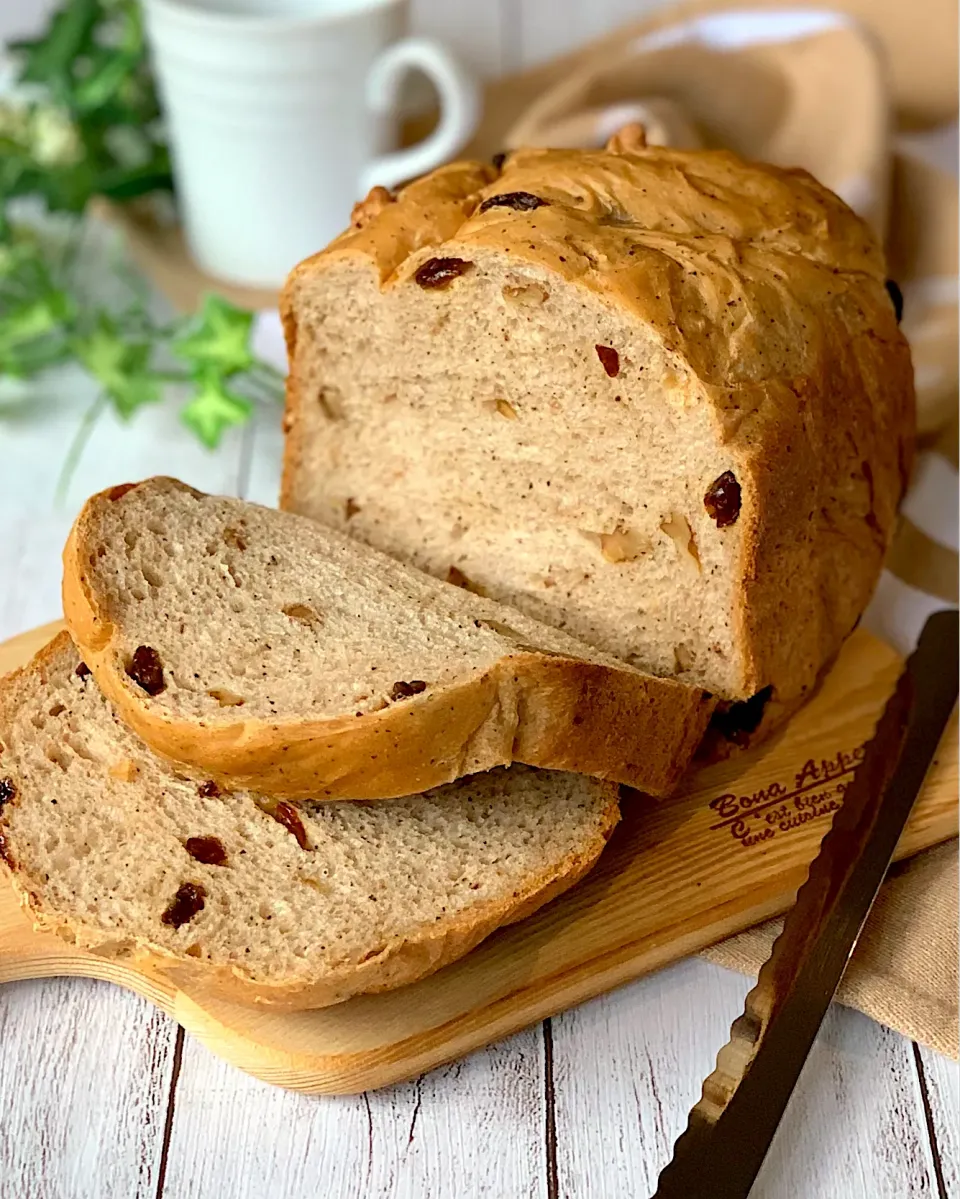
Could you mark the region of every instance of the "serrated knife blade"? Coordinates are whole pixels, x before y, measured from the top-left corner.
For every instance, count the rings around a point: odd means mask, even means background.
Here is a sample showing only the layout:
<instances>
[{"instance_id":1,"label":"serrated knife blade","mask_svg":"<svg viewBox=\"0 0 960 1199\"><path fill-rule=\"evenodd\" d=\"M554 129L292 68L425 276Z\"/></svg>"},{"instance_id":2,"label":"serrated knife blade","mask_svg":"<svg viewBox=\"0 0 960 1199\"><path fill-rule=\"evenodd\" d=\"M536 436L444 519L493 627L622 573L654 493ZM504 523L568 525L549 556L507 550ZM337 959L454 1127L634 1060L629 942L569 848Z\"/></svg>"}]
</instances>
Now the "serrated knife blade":
<instances>
[{"instance_id":1,"label":"serrated knife blade","mask_svg":"<svg viewBox=\"0 0 960 1199\"><path fill-rule=\"evenodd\" d=\"M956 702L958 686L958 612L944 610L931 616L884 710L839 809L754 986L746 997L744 1012L732 1025L730 1041L718 1053L716 1068L704 1082L702 1096L690 1112L687 1128L675 1143L673 1157L661 1173L655 1199L747 1199L786 1106L886 872Z\"/></svg>"}]
</instances>

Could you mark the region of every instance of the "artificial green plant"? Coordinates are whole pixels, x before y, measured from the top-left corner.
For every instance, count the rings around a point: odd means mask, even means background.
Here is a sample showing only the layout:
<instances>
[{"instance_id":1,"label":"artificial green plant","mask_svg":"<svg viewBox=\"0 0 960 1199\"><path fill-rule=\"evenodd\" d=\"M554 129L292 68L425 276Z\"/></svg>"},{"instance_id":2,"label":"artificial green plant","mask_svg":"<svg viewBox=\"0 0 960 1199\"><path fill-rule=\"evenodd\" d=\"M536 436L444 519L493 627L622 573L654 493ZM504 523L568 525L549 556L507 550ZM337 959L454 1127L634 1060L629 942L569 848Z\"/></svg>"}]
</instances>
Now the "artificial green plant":
<instances>
[{"instance_id":1,"label":"artificial green plant","mask_svg":"<svg viewBox=\"0 0 960 1199\"><path fill-rule=\"evenodd\" d=\"M0 105L0 378L31 379L66 363L77 363L98 383L98 398L81 425L81 437L108 405L126 421L143 405L178 396L184 423L210 448L216 447L226 429L249 419L255 398L277 398L281 388L281 374L254 356L250 344L253 315L217 296L207 296L199 315L160 321L123 263L114 263L121 299L108 303L91 296L83 285L88 265L81 252L87 206L98 195L119 204L173 189L168 150L163 137L161 114L147 59L141 13L137 0L67 0L54 13L41 37L11 45L16 65L15 87ZM57 235L51 235L49 221L36 221L37 213L56 214Z\"/></svg>"}]
</instances>

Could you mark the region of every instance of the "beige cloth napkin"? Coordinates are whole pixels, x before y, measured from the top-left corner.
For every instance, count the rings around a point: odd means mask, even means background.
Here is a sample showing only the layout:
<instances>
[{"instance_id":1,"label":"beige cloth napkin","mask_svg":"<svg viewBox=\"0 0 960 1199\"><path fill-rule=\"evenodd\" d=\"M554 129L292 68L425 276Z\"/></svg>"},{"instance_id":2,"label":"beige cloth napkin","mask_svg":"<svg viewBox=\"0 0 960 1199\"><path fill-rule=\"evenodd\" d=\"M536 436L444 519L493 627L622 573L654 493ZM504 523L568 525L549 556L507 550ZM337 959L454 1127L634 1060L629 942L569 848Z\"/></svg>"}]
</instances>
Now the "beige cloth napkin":
<instances>
[{"instance_id":1,"label":"beige cloth napkin","mask_svg":"<svg viewBox=\"0 0 960 1199\"><path fill-rule=\"evenodd\" d=\"M839 1001L923 1044L955 1059L958 1055L957 1004L958 972L958 868L957 841L951 841L894 866L877 900L839 989ZM779 918L739 934L703 952L700 956L743 974L754 976L769 955L783 922Z\"/></svg>"},{"instance_id":2,"label":"beige cloth napkin","mask_svg":"<svg viewBox=\"0 0 960 1199\"><path fill-rule=\"evenodd\" d=\"M503 145L601 145L621 119L648 120L650 142L680 146L730 146L745 156L808 169L847 200L886 241L890 269L905 291L904 330L910 340L915 364L921 444L927 446L868 622L907 651L930 610L957 602L956 530L942 514L957 511L956 422L958 389L957 178L930 159L921 140L898 132L896 114L904 112L903 96L891 92L888 80L918 79L916 42L904 47L909 62L897 62L898 43L840 13L778 12L767 5L731 13L716 1L691 17L691 5L627 30L600 50L586 51L550 81L515 119L503 138ZM838 1000L955 1059L958 1054L958 844L951 841L894 868L879 897L840 988ZM748 975L757 974L783 924L776 919L712 947L701 956ZM955 64L927 55L928 70L955 72ZM932 80L927 95L949 95L949 83ZM863 6L849 1L841 6L864 17Z\"/></svg>"},{"instance_id":3,"label":"beige cloth napkin","mask_svg":"<svg viewBox=\"0 0 960 1199\"><path fill-rule=\"evenodd\" d=\"M677 136L669 123L647 129L647 141L656 144L725 146L754 159L786 165L802 164L865 216L881 238L885 232L888 191L890 103L880 57L868 35L841 13L795 13L789 21L776 11L741 16L717 13L626 39L617 53L587 60L543 94L520 117L505 136L505 147L563 145L572 114L594 114L594 130L582 130L580 145L602 145L629 112L631 104L641 106L628 119L643 121L643 103L668 104L688 118L688 128Z\"/></svg>"}]
</instances>

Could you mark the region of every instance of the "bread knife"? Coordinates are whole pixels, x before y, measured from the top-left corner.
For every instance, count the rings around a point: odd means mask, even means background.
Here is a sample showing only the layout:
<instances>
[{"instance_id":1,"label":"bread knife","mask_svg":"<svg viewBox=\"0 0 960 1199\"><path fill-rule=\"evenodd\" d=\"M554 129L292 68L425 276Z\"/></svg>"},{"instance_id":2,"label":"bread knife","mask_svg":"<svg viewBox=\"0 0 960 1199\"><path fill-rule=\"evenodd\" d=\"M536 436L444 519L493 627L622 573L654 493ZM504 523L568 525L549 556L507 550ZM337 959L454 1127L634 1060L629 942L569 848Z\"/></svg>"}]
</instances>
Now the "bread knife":
<instances>
[{"instance_id":1,"label":"bread knife","mask_svg":"<svg viewBox=\"0 0 960 1199\"><path fill-rule=\"evenodd\" d=\"M752 990L747 995L743 1014L736 1021L682 1133L675 1144L673 1157L660 1175L654 1199L745 1199L750 1191L885 874L955 704L958 691L958 612L942 610L929 618L847 788L840 807Z\"/></svg>"}]
</instances>

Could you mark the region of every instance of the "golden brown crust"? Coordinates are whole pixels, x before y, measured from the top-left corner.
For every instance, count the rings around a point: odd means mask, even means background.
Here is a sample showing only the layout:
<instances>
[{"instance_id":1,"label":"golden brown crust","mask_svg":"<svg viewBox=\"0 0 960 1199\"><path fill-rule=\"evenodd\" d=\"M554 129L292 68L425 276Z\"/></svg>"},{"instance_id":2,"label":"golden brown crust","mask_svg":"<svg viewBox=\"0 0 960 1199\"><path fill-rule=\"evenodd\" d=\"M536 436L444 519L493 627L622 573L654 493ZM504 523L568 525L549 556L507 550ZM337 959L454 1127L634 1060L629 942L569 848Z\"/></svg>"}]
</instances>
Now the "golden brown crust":
<instances>
[{"instance_id":1,"label":"golden brown crust","mask_svg":"<svg viewBox=\"0 0 960 1199\"><path fill-rule=\"evenodd\" d=\"M214 726L173 717L149 703L119 665L118 635L89 580L85 564L98 545L95 511L111 491L92 496L78 516L64 549L63 604L67 625L87 665L125 723L158 753L207 773L234 789L252 789L292 799L350 799L391 798L418 793L474 772L513 762L592 775L663 796L675 787L701 739L714 705L701 691L634 671L528 650L506 656L489 669L359 717L277 722L249 719Z\"/></svg>"},{"instance_id":2,"label":"golden brown crust","mask_svg":"<svg viewBox=\"0 0 960 1199\"><path fill-rule=\"evenodd\" d=\"M293 270L281 302L290 359L282 506L293 507L304 452L296 345L300 293L314 276L348 257L374 269L384 290L404 285L428 256L469 256L470 249L509 253L511 261L527 261L595 294L652 333L696 383L699 402L707 405L724 458L733 462L744 492L740 523L742 552L734 583L739 595L737 641L741 662L737 696L744 698L772 684L784 702L807 692L857 620L876 583L912 460L915 403L909 351L885 291L883 256L864 222L806 172L747 163L728 151L686 152L638 145L628 137L613 151L519 150L510 154L499 177L485 184L479 164L455 164L404 189L388 209ZM497 205L481 211L483 199L524 191L546 202L532 213Z\"/></svg>"}]
</instances>

